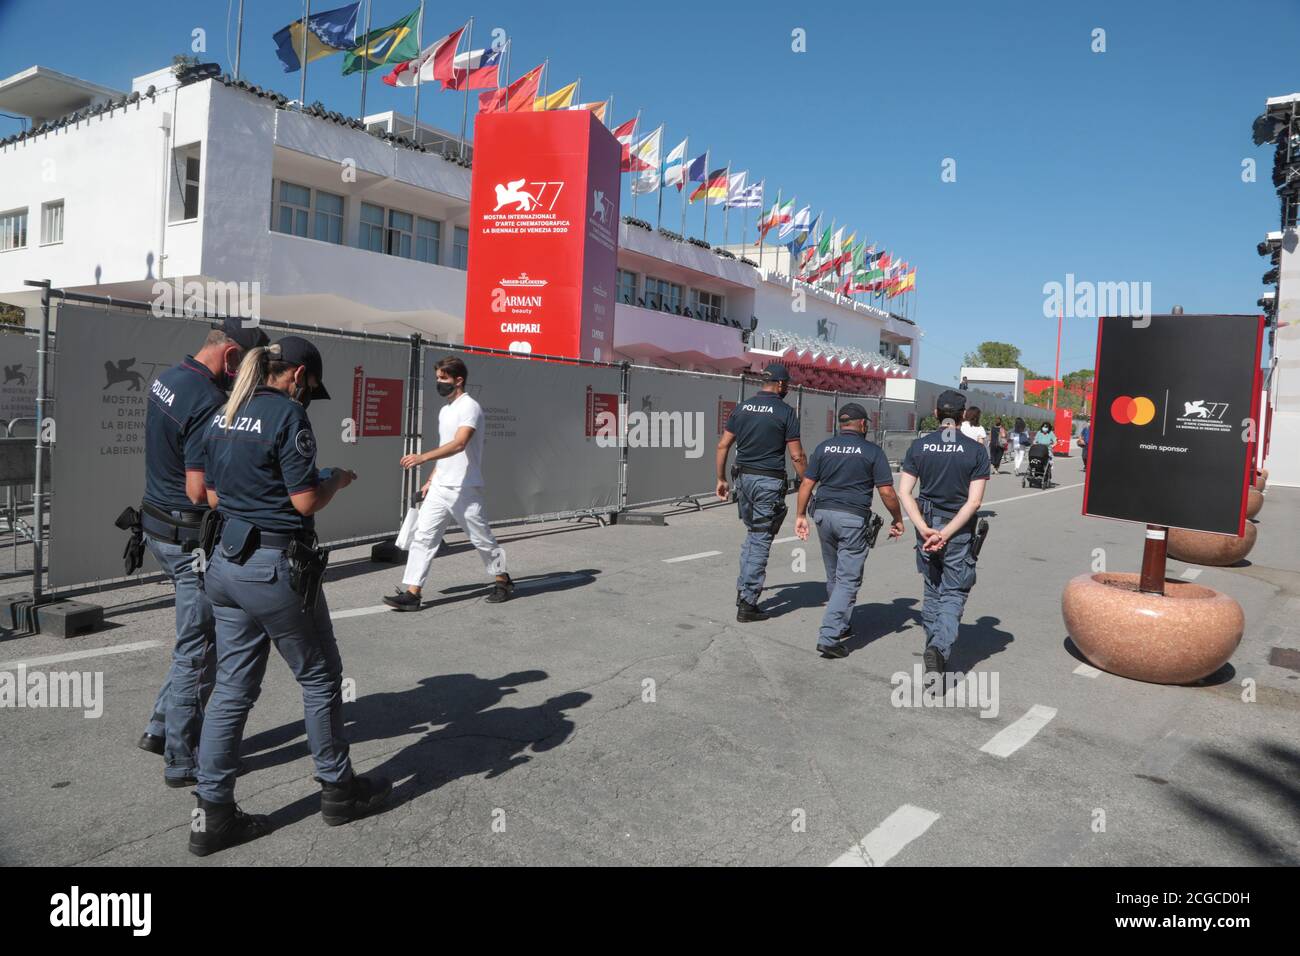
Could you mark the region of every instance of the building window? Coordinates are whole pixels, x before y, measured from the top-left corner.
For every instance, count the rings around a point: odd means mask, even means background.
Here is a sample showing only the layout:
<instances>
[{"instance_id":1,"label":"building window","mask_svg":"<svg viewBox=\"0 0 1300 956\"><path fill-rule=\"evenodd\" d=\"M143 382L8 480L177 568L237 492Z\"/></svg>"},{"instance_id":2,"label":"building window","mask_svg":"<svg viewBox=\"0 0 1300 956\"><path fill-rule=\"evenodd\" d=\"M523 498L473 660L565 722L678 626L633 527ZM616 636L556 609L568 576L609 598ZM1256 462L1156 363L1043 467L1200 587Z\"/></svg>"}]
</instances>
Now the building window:
<instances>
[{"instance_id":1,"label":"building window","mask_svg":"<svg viewBox=\"0 0 1300 956\"><path fill-rule=\"evenodd\" d=\"M42 245L61 243L63 241L64 207L64 202L61 200L42 204Z\"/></svg>"},{"instance_id":2,"label":"building window","mask_svg":"<svg viewBox=\"0 0 1300 956\"><path fill-rule=\"evenodd\" d=\"M645 285L645 299L646 307L661 310L679 312L682 304L682 287L671 283L665 280L647 277Z\"/></svg>"},{"instance_id":3,"label":"building window","mask_svg":"<svg viewBox=\"0 0 1300 956\"><path fill-rule=\"evenodd\" d=\"M724 299L722 295L695 289L693 293L694 304L693 309L696 318L717 322L721 320L724 306Z\"/></svg>"},{"instance_id":4,"label":"building window","mask_svg":"<svg viewBox=\"0 0 1300 956\"><path fill-rule=\"evenodd\" d=\"M362 203L361 207L358 242L360 248L378 252L384 252L384 210L380 207L367 203Z\"/></svg>"},{"instance_id":5,"label":"building window","mask_svg":"<svg viewBox=\"0 0 1300 956\"><path fill-rule=\"evenodd\" d=\"M623 270L617 270L618 292L618 301L628 304L637 304L637 273Z\"/></svg>"},{"instance_id":6,"label":"building window","mask_svg":"<svg viewBox=\"0 0 1300 956\"><path fill-rule=\"evenodd\" d=\"M25 208L0 214L0 252L27 247L27 234L28 212Z\"/></svg>"},{"instance_id":7,"label":"building window","mask_svg":"<svg viewBox=\"0 0 1300 956\"><path fill-rule=\"evenodd\" d=\"M177 222L197 219L199 215L200 165L200 144L195 143L173 149L173 178L169 208L169 222Z\"/></svg>"},{"instance_id":8,"label":"building window","mask_svg":"<svg viewBox=\"0 0 1300 956\"><path fill-rule=\"evenodd\" d=\"M440 263L440 241L442 222L421 218L416 219L416 229L415 258L426 263L436 264Z\"/></svg>"},{"instance_id":9,"label":"building window","mask_svg":"<svg viewBox=\"0 0 1300 956\"><path fill-rule=\"evenodd\" d=\"M455 226L454 231L453 254L453 267L467 270L468 258L469 229L465 227Z\"/></svg>"},{"instance_id":10,"label":"building window","mask_svg":"<svg viewBox=\"0 0 1300 956\"><path fill-rule=\"evenodd\" d=\"M387 254L408 258L412 258L413 236L413 223L414 217L410 214L390 209L387 237Z\"/></svg>"},{"instance_id":11,"label":"building window","mask_svg":"<svg viewBox=\"0 0 1300 956\"><path fill-rule=\"evenodd\" d=\"M344 197L319 190L315 193L314 218L314 239L341 245L343 239Z\"/></svg>"},{"instance_id":12,"label":"building window","mask_svg":"<svg viewBox=\"0 0 1300 956\"><path fill-rule=\"evenodd\" d=\"M311 202L311 192L309 188L281 181L278 191L277 208L274 226L276 231L289 235L307 237Z\"/></svg>"}]
</instances>

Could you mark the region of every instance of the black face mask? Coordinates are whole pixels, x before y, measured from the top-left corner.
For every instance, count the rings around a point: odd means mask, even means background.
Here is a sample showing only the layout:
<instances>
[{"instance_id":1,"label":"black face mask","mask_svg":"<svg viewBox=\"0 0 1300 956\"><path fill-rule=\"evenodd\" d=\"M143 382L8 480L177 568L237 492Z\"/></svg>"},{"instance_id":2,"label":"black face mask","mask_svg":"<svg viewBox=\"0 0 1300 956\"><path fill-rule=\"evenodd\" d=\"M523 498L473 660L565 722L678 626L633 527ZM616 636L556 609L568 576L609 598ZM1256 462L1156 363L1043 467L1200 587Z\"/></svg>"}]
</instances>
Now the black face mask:
<instances>
[{"instance_id":1,"label":"black face mask","mask_svg":"<svg viewBox=\"0 0 1300 956\"><path fill-rule=\"evenodd\" d=\"M447 397L453 393L456 387L454 383L438 381L436 384L436 389L439 395L443 397Z\"/></svg>"},{"instance_id":2,"label":"black face mask","mask_svg":"<svg viewBox=\"0 0 1300 956\"><path fill-rule=\"evenodd\" d=\"M305 411L311 403L312 399L311 393L312 387L304 381L303 385L299 388L295 388L291 396L301 404Z\"/></svg>"}]
</instances>

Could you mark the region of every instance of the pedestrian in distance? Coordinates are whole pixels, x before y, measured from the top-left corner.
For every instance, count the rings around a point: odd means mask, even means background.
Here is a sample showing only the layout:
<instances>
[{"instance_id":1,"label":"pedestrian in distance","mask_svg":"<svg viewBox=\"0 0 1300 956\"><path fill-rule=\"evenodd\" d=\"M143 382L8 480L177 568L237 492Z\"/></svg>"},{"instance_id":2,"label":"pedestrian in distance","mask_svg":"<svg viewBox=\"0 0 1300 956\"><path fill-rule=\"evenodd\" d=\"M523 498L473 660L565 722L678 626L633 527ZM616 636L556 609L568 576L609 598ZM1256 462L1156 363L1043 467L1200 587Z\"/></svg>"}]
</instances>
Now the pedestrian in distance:
<instances>
[{"instance_id":1,"label":"pedestrian in distance","mask_svg":"<svg viewBox=\"0 0 1300 956\"><path fill-rule=\"evenodd\" d=\"M399 462L404 469L432 462L436 464L421 490L423 497L401 587L395 594L383 597L384 603L400 611L419 611L422 606L422 591L433 560L453 519L467 533L493 583L486 602L499 604L511 598L515 586L507 570L506 555L493 534L483 504L483 463L485 420L481 406L467 391L468 369L461 357L449 355L436 362L436 390L446 403L439 412L439 446L429 451L404 455Z\"/></svg>"},{"instance_id":2,"label":"pedestrian in distance","mask_svg":"<svg viewBox=\"0 0 1300 956\"><path fill-rule=\"evenodd\" d=\"M1032 437L1029 433L1026 423L1023 418L1016 417L1011 435L1011 442L1014 454L1013 467L1013 475L1017 476L1021 474L1027 450L1032 442Z\"/></svg>"},{"instance_id":3,"label":"pedestrian in distance","mask_svg":"<svg viewBox=\"0 0 1300 956\"><path fill-rule=\"evenodd\" d=\"M757 606L762 594L771 546L788 511L786 500L788 489L785 462L787 453L800 481L804 478L806 462L800 439L798 412L784 401L789 389L790 375L784 364L773 362L764 370L761 391L739 403L729 417L716 452L716 496L725 501L734 488L739 515L746 528L737 581L737 621L743 623L766 621L770 616ZM737 451L730 485L727 479L727 460L733 444Z\"/></svg>"},{"instance_id":4,"label":"pedestrian in distance","mask_svg":"<svg viewBox=\"0 0 1300 956\"><path fill-rule=\"evenodd\" d=\"M849 402L838 412L839 433L819 443L810 455L797 500L796 535L802 540L809 539L809 513L816 525L826 573L828 601L817 639L817 649L824 658L842 658L848 654L843 642L852 632L852 614L862 582L866 560L879 526L871 508L873 489L891 514L890 538L902 537L903 519L887 457L881 447L866 438L867 412L860 404Z\"/></svg>"}]
</instances>

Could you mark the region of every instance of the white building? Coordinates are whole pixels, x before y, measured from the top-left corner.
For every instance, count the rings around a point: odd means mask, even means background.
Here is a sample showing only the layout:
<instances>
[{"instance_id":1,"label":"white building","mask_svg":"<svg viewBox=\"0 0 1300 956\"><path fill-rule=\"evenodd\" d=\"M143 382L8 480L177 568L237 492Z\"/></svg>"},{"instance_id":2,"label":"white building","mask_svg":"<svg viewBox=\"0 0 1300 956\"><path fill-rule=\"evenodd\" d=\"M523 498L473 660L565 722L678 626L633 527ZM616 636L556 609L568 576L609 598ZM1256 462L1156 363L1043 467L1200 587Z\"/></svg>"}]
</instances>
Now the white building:
<instances>
[{"instance_id":1,"label":"white building","mask_svg":"<svg viewBox=\"0 0 1300 956\"><path fill-rule=\"evenodd\" d=\"M263 318L356 330L422 334L441 341L463 341L470 177L468 162L457 161L451 135L390 113L367 117L365 127L336 114L300 110L276 94L193 70L178 77L170 68L135 79L129 91L115 91L37 66L0 81L0 111L32 118L28 133L0 141L0 301L31 307L39 297L23 280L48 278L56 288L145 301L157 299L160 280L203 283L209 306L220 310L239 287L253 295ZM667 367L727 371L764 364L775 352L791 358L810 384L860 380L877 385L888 376L914 375L919 356L919 329L907 320L829 293L809 291L801 312L788 277L624 221L620 235L615 357ZM423 150L401 138L418 135Z\"/></svg>"},{"instance_id":2,"label":"white building","mask_svg":"<svg viewBox=\"0 0 1300 956\"><path fill-rule=\"evenodd\" d=\"M1017 403L1023 402L1024 386L1024 370L1016 368L961 367L960 378L969 390L982 391L1005 398Z\"/></svg>"}]
</instances>

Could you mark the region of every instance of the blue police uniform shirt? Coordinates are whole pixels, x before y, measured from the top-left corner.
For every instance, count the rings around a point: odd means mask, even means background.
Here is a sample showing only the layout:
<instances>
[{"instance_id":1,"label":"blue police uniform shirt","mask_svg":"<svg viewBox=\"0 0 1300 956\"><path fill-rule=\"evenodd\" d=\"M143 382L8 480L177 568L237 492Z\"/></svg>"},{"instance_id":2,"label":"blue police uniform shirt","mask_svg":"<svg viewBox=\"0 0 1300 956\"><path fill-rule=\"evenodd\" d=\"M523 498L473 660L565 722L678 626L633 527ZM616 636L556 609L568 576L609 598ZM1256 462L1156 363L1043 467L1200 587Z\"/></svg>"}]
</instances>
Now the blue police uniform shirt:
<instances>
[{"instance_id":1,"label":"blue police uniform shirt","mask_svg":"<svg viewBox=\"0 0 1300 956\"><path fill-rule=\"evenodd\" d=\"M800 427L797 412L774 392L763 391L742 401L732 412L726 424L726 430L736 436L736 464L750 468L785 473L786 444L800 437Z\"/></svg>"},{"instance_id":2,"label":"blue police uniform shirt","mask_svg":"<svg viewBox=\"0 0 1300 956\"><path fill-rule=\"evenodd\" d=\"M207 431L208 453L207 487L214 489L219 499L218 509L223 516L242 519L262 530L279 533L313 530L314 518L297 513L289 496L316 487L320 481L316 463L316 444L305 408L281 391L260 386L229 423L222 408L213 416Z\"/></svg>"},{"instance_id":3,"label":"blue police uniform shirt","mask_svg":"<svg viewBox=\"0 0 1300 956\"><path fill-rule=\"evenodd\" d=\"M857 433L845 431L818 444L811 454L805 477L817 481L815 502L817 510L835 510L863 516L870 514L873 488L893 485L893 476L886 456L880 447Z\"/></svg>"},{"instance_id":4,"label":"blue police uniform shirt","mask_svg":"<svg viewBox=\"0 0 1300 956\"><path fill-rule=\"evenodd\" d=\"M903 460L902 471L919 479L920 496L932 502L935 507L943 511L955 513L964 505L968 497L970 482L990 477L990 459L982 443L965 435L955 425L950 428L938 430L918 438L912 443Z\"/></svg>"},{"instance_id":5,"label":"blue police uniform shirt","mask_svg":"<svg viewBox=\"0 0 1300 956\"><path fill-rule=\"evenodd\" d=\"M146 412L146 476L144 501L163 510L202 511L206 506L193 504L186 492L186 473L206 471L205 440L206 428L214 412L226 399L226 394L218 385L209 369L188 355L182 362L162 372L151 385Z\"/></svg>"}]
</instances>

